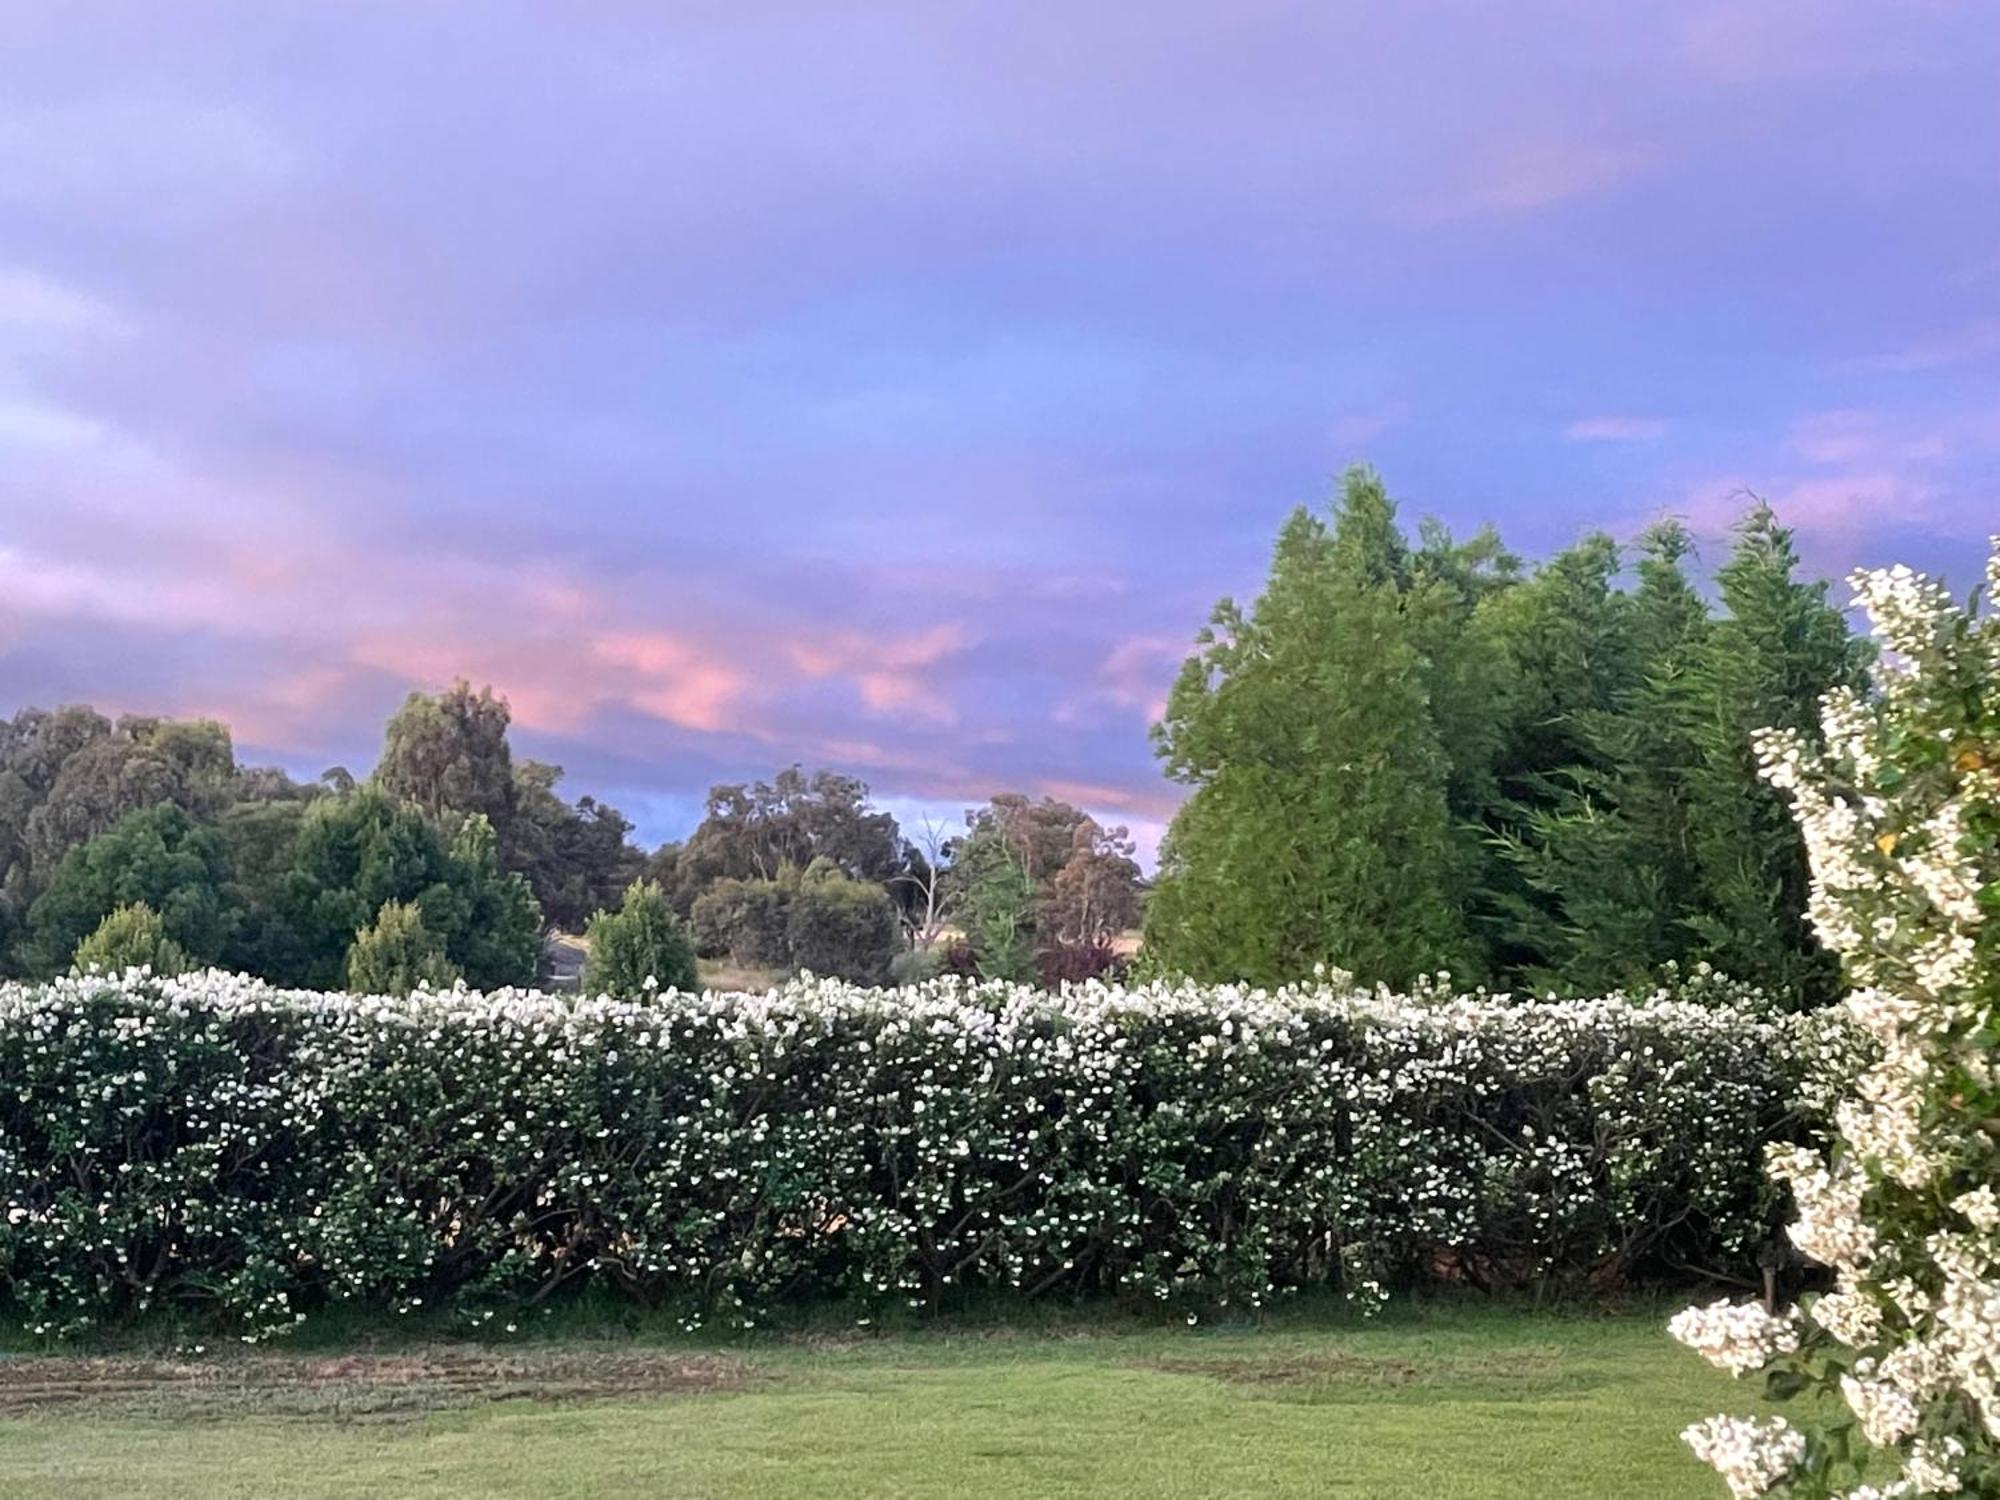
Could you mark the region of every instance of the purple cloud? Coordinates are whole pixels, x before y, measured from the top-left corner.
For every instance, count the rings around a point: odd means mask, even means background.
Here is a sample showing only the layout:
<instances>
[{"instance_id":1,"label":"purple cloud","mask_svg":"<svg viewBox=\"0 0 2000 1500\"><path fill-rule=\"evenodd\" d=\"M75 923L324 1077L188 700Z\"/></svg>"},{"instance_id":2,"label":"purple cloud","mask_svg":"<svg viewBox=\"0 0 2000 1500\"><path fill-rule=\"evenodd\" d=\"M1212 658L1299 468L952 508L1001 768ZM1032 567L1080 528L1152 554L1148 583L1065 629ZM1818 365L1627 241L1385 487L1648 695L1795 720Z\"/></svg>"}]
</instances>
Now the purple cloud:
<instances>
[{"instance_id":1,"label":"purple cloud","mask_svg":"<svg viewBox=\"0 0 2000 1500\"><path fill-rule=\"evenodd\" d=\"M1970 580L1981 535L2000 526L2000 289L1995 16L1948 3L1429 7L1152 4L1059 10L583 5L532 15L371 3L308 11L221 0L187 9L86 1L15 14L0 61L0 709L56 698L229 717L248 745L303 769L370 759L381 720L406 690L466 673L511 695L524 742L664 835L685 827L706 784L804 758L856 770L901 807L953 808L1007 786L1069 793L1153 838L1174 806L1143 733L1213 597L1255 588L1277 520L1359 457L1378 464L1409 509L1465 528L1493 518L1524 552L1673 510L1719 534L1747 487L1772 497L1827 567L1899 554Z\"/></svg>"}]
</instances>

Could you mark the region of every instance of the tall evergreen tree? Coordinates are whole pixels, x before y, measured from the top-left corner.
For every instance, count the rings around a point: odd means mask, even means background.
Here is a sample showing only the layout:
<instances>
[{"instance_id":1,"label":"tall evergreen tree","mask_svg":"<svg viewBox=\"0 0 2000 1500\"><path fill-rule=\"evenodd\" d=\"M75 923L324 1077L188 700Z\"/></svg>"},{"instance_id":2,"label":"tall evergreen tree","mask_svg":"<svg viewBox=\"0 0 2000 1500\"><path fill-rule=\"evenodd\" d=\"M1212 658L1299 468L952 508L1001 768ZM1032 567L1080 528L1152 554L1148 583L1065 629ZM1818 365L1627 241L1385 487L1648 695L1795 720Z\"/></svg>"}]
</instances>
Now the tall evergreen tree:
<instances>
[{"instance_id":1,"label":"tall evergreen tree","mask_svg":"<svg viewBox=\"0 0 2000 1500\"><path fill-rule=\"evenodd\" d=\"M1732 556L1716 575L1727 616L1717 623L1698 659L1691 688L1698 707L1693 727L1700 751L1686 778L1700 901L1690 921L1698 936L1698 954L1732 976L1758 981L1795 1004L1824 1004L1838 993L1837 965L1812 937L1804 918L1809 879L1802 842L1780 798L1756 776L1751 732L1771 726L1818 736L1818 699L1835 686L1863 687L1872 650L1828 601L1827 581L1801 582L1791 533L1761 501L1738 524Z\"/></svg>"},{"instance_id":2,"label":"tall evergreen tree","mask_svg":"<svg viewBox=\"0 0 2000 1500\"><path fill-rule=\"evenodd\" d=\"M1708 609L1682 568L1692 544L1684 526L1668 521L1642 537L1637 588L1614 618L1618 640L1605 642L1617 676L1603 684L1609 703L1577 709L1569 716L1571 765L1544 772L1537 781L1554 798L1522 806L1519 827L1506 835L1506 850L1533 898L1520 908L1530 912L1531 957L1519 976L1533 988L1589 992L1645 983L1663 964L1685 958L1694 938L1686 923L1697 893L1686 801L1686 774L1698 754L1691 728L1690 681L1708 626Z\"/></svg>"},{"instance_id":3,"label":"tall evergreen tree","mask_svg":"<svg viewBox=\"0 0 2000 1500\"><path fill-rule=\"evenodd\" d=\"M1319 962L1350 969L1365 980L1399 983L1442 967L1465 973L1480 967L1457 895L1477 856L1448 805L1452 765L1438 732L1431 692L1440 656L1451 644L1437 627L1443 583L1415 569L1391 502L1372 473L1348 473L1332 526L1300 509L1280 533L1265 590L1249 611L1223 599L1176 683L1155 737L1170 775L1193 788L1163 844L1160 875L1145 923L1151 964L1200 978L1279 982L1303 977Z\"/></svg>"},{"instance_id":4,"label":"tall evergreen tree","mask_svg":"<svg viewBox=\"0 0 2000 1500\"><path fill-rule=\"evenodd\" d=\"M1617 547L1608 535L1594 533L1542 564L1527 581L1480 603L1478 625L1496 641L1503 659L1494 714L1498 735L1487 802L1478 815L1492 858L1466 894L1469 919L1486 939L1498 976L1510 983L1535 982L1560 964L1568 945L1559 889L1551 889L1551 873L1536 869L1547 825L1575 795L1578 781L1605 770L1589 728L1594 719L1612 710L1636 676L1630 600L1614 586L1621 564Z\"/></svg>"}]
</instances>

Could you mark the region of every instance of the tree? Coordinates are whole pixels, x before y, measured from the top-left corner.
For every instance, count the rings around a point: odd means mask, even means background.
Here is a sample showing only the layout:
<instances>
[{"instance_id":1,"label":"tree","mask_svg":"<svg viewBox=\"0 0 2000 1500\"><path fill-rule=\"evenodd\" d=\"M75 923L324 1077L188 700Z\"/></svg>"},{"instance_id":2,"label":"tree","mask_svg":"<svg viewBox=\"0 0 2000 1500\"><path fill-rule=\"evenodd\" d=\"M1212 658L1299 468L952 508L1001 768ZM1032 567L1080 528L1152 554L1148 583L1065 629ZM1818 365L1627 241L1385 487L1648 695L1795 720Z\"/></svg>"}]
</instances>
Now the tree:
<instances>
[{"instance_id":1,"label":"tree","mask_svg":"<svg viewBox=\"0 0 2000 1500\"><path fill-rule=\"evenodd\" d=\"M709 956L728 955L735 964L750 968L781 970L791 965L789 926L791 902L800 882L800 871L786 868L773 880L743 880L729 877L714 883L696 899L689 920L698 953Z\"/></svg>"},{"instance_id":2,"label":"tree","mask_svg":"<svg viewBox=\"0 0 2000 1500\"><path fill-rule=\"evenodd\" d=\"M1738 525L1732 556L1716 575L1726 613L1696 661L1690 690L1698 708L1693 733L1698 751L1686 787L1700 907L1690 920L1699 936L1698 955L1724 971L1755 982L1800 1004L1824 1004L1838 996L1838 964L1814 939L1805 918L1810 882L1804 844L1778 795L1758 779L1752 731L1765 727L1817 734L1817 705L1828 691L1864 685L1873 650L1827 600L1827 582L1799 582L1791 532L1779 525L1769 505L1757 501Z\"/></svg>"},{"instance_id":3,"label":"tree","mask_svg":"<svg viewBox=\"0 0 2000 1500\"><path fill-rule=\"evenodd\" d=\"M501 849L504 864L527 878L550 928L565 932L578 932L592 913L616 903L624 889L643 872L644 858L629 842L631 824L616 808L585 795L572 807L554 791L563 773L560 767L526 759L514 765L514 808L511 838Z\"/></svg>"},{"instance_id":4,"label":"tree","mask_svg":"<svg viewBox=\"0 0 2000 1500\"><path fill-rule=\"evenodd\" d=\"M694 948L685 929L660 887L642 879L627 888L618 911L600 911L589 921L587 933L589 953L582 980L584 992L627 998L646 998L658 990L694 990L699 982Z\"/></svg>"},{"instance_id":5,"label":"tree","mask_svg":"<svg viewBox=\"0 0 2000 1500\"><path fill-rule=\"evenodd\" d=\"M1414 571L1390 501L1371 473L1349 473L1331 527L1300 509L1281 531L1266 589L1250 611L1222 600L1173 689L1155 741L1171 776L1192 788L1163 842L1160 873L1146 916L1146 945L1154 966L1204 979L1278 982L1305 977L1321 962L1347 968L1367 980L1400 983L1440 968L1476 973L1482 965L1461 909L1459 892L1480 861L1471 833L1454 822L1449 802L1451 767L1430 703L1445 604L1433 592L1448 586Z\"/></svg>"},{"instance_id":6,"label":"tree","mask_svg":"<svg viewBox=\"0 0 2000 1500\"><path fill-rule=\"evenodd\" d=\"M1567 715L1569 766L1551 767L1512 810L1513 827L1502 835L1505 849L1533 897L1515 907L1521 921L1513 942L1522 977L1533 987L1588 994L1644 985L1667 964L1687 961L1694 939L1688 924L1697 893L1686 793L1687 777L1698 756L1691 725L1690 677L1709 630L1708 608L1684 575L1692 540L1679 524L1667 521L1642 536L1638 589L1614 616L1597 649L1617 662L1617 677L1600 684L1606 703L1575 700Z\"/></svg>"},{"instance_id":7,"label":"tree","mask_svg":"<svg viewBox=\"0 0 2000 1500\"><path fill-rule=\"evenodd\" d=\"M795 969L859 984L878 985L887 982L891 961L901 946L895 906L881 885L851 879L828 864L805 874L788 905L786 933L790 964Z\"/></svg>"},{"instance_id":8,"label":"tree","mask_svg":"<svg viewBox=\"0 0 2000 1500\"><path fill-rule=\"evenodd\" d=\"M241 800L226 808L217 819L214 830L222 845L227 876L222 897L233 918L219 958L221 966L235 971L282 979L300 974L306 963L303 942L284 914L286 880L294 862L296 841L309 813L310 800L286 797L267 800Z\"/></svg>"},{"instance_id":9,"label":"tree","mask_svg":"<svg viewBox=\"0 0 2000 1500\"><path fill-rule=\"evenodd\" d=\"M163 803L128 814L106 832L67 853L45 889L29 909L24 957L29 970L38 975L52 975L66 970L79 943L121 906L143 904L158 916L164 931L194 963L214 963L229 937L232 916L225 898L226 866L221 839L175 803Z\"/></svg>"},{"instance_id":10,"label":"tree","mask_svg":"<svg viewBox=\"0 0 2000 1500\"><path fill-rule=\"evenodd\" d=\"M118 906L76 947L71 964L72 974L119 974L133 968L147 968L157 975L169 976L188 972L197 966L182 947L169 936L159 915L143 902Z\"/></svg>"},{"instance_id":11,"label":"tree","mask_svg":"<svg viewBox=\"0 0 2000 1500\"><path fill-rule=\"evenodd\" d=\"M542 913L525 878L499 866L497 834L483 814L472 814L458 827L446 855L447 879L453 910L445 930L451 935L448 952L469 983L483 989L531 985L536 978L541 956Z\"/></svg>"},{"instance_id":12,"label":"tree","mask_svg":"<svg viewBox=\"0 0 2000 1500\"><path fill-rule=\"evenodd\" d=\"M475 695L466 680L460 678L446 691L433 697L413 692L387 723L383 753L374 773L375 780L391 795L414 803L435 821L447 813L484 814L504 840L511 833L516 791L508 737L510 706L487 686Z\"/></svg>"},{"instance_id":13,"label":"tree","mask_svg":"<svg viewBox=\"0 0 2000 1500\"><path fill-rule=\"evenodd\" d=\"M952 919L961 895L952 878L948 842L943 829L927 817L920 835L907 848L907 869L893 882L899 916L911 949L927 953L933 948Z\"/></svg>"},{"instance_id":14,"label":"tree","mask_svg":"<svg viewBox=\"0 0 2000 1500\"><path fill-rule=\"evenodd\" d=\"M470 983L482 988L532 983L539 954L539 912L521 878L498 869L491 826L481 817L468 818L447 850L436 828L415 806L397 801L378 786L365 786L346 796L322 798L310 807L293 842L293 855L277 908L296 938L300 969L283 981L321 989L337 986L351 937L390 901L413 903Z\"/></svg>"},{"instance_id":15,"label":"tree","mask_svg":"<svg viewBox=\"0 0 2000 1500\"><path fill-rule=\"evenodd\" d=\"M680 850L675 862L677 904L685 911L701 891L718 879L773 879L786 865L803 870L825 857L851 878L882 884L895 879L905 868L906 848L892 815L869 807L867 786L857 779L822 769L807 776L798 765L780 772L771 782L714 786L709 793L705 817Z\"/></svg>"},{"instance_id":16,"label":"tree","mask_svg":"<svg viewBox=\"0 0 2000 1500\"><path fill-rule=\"evenodd\" d=\"M226 798L233 773L233 756L226 728L209 721L178 723L145 716L126 716L102 734L84 726L103 721L88 711L63 710L56 721L82 729L83 741L63 757L26 821L24 844L34 881L46 881L67 852L106 831L128 813L169 802L203 818Z\"/></svg>"},{"instance_id":17,"label":"tree","mask_svg":"<svg viewBox=\"0 0 2000 1500\"><path fill-rule=\"evenodd\" d=\"M1019 846L1004 838L974 835L963 844L953 865L964 923L975 957L977 972L982 978L1027 983L1033 981L1037 973L1036 891Z\"/></svg>"},{"instance_id":18,"label":"tree","mask_svg":"<svg viewBox=\"0 0 2000 1500\"><path fill-rule=\"evenodd\" d=\"M1542 824L1574 796L1576 778L1604 770L1587 726L1614 709L1635 678L1628 599L1613 586L1621 565L1618 550L1608 536L1595 532L1543 564L1529 579L1478 604L1479 627L1497 644L1503 662L1492 717L1499 730L1487 799L1470 820L1484 832L1490 856L1468 892L1468 918L1484 938L1495 971L1510 983L1544 973L1563 961L1565 919L1557 895L1537 880L1531 853L1542 837Z\"/></svg>"},{"instance_id":19,"label":"tree","mask_svg":"<svg viewBox=\"0 0 2000 1500\"><path fill-rule=\"evenodd\" d=\"M406 995L420 987L451 988L461 977L459 969L447 959L442 942L426 929L420 909L415 904L390 900L382 905L373 922L355 933L343 964L347 990L364 994Z\"/></svg>"},{"instance_id":20,"label":"tree","mask_svg":"<svg viewBox=\"0 0 2000 1500\"><path fill-rule=\"evenodd\" d=\"M1037 926L1043 946L1094 947L1104 944L1138 923L1141 913L1139 890L1140 874L1131 837L1123 827L1107 830L1087 816L1074 830L1069 856L1048 880L1038 903Z\"/></svg>"}]
</instances>

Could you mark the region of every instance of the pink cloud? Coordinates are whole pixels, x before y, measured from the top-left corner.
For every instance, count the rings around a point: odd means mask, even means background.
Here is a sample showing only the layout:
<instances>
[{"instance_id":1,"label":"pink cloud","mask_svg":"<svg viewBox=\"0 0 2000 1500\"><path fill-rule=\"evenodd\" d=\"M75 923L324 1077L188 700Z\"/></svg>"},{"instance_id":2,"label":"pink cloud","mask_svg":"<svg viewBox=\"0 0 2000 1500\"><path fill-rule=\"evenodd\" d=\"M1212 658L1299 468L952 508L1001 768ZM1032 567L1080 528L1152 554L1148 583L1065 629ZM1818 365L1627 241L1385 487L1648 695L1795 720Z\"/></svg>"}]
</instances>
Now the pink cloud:
<instances>
[{"instance_id":1,"label":"pink cloud","mask_svg":"<svg viewBox=\"0 0 2000 1500\"><path fill-rule=\"evenodd\" d=\"M744 727L734 715L747 683L741 670L682 636L658 631L616 634L599 638L593 645L594 655L612 665L630 668L640 679L629 695L634 704L655 717L686 728L708 731Z\"/></svg>"},{"instance_id":2,"label":"pink cloud","mask_svg":"<svg viewBox=\"0 0 2000 1500\"><path fill-rule=\"evenodd\" d=\"M1790 448L1809 463L1828 465L1865 465L1926 463L1944 458L1949 448L1945 437L1939 432L1895 433L1879 413L1861 409L1838 409L1806 414L1793 422L1788 438Z\"/></svg>"},{"instance_id":3,"label":"pink cloud","mask_svg":"<svg viewBox=\"0 0 2000 1500\"><path fill-rule=\"evenodd\" d=\"M968 636L962 624L945 621L910 635L883 636L856 630L833 631L810 641L795 641L787 648L791 661L803 673L813 679L852 678L861 701L874 712L910 715L939 726L956 723L956 708L929 682L928 673L964 648Z\"/></svg>"},{"instance_id":4,"label":"pink cloud","mask_svg":"<svg viewBox=\"0 0 2000 1500\"><path fill-rule=\"evenodd\" d=\"M1121 707L1136 712L1148 726L1163 718L1170 686L1190 650L1190 642L1180 637L1141 634L1118 643L1105 658L1099 674L1105 695Z\"/></svg>"}]
</instances>

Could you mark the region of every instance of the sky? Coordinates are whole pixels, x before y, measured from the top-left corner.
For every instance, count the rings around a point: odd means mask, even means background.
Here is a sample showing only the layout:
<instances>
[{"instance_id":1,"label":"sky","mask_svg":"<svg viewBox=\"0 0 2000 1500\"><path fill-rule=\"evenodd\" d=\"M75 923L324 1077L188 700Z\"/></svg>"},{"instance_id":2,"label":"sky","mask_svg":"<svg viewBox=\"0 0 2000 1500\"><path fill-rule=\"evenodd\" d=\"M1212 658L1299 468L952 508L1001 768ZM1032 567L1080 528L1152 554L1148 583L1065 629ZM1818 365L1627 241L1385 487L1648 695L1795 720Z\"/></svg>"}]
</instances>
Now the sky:
<instances>
[{"instance_id":1,"label":"sky","mask_svg":"<svg viewBox=\"0 0 2000 1500\"><path fill-rule=\"evenodd\" d=\"M1817 571L1904 560L1971 587L2000 505L2000 8L1975 0L1377 3L706 3L0 3L0 711L61 702L225 719L248 761L366 769L402 696L464 676L510 699L517 750L567 767L566 791L611 799L651 842L688 831L707 787L801 762L857 773L908 820L1016 788L1073 799L1152 845L1176 803L1146 730L1213 600L1254 593L1284 514L1326 500L1347 464L1373 463L1410 519L1497 524L1516 551L1541 556L1597 526L1627 537L1663 514L1687 519L1712 565L1747 491L1773 502Z\"/></svg>"}]
</instances>

